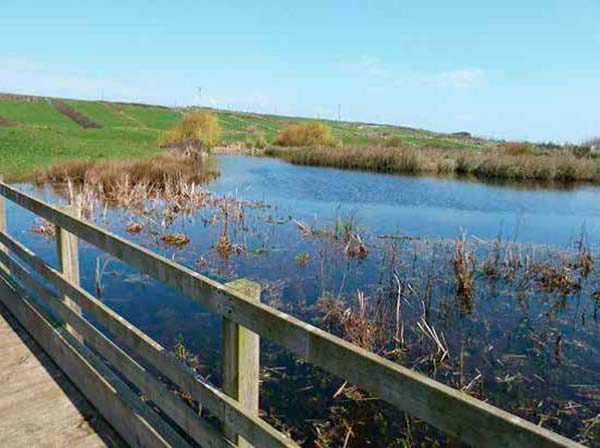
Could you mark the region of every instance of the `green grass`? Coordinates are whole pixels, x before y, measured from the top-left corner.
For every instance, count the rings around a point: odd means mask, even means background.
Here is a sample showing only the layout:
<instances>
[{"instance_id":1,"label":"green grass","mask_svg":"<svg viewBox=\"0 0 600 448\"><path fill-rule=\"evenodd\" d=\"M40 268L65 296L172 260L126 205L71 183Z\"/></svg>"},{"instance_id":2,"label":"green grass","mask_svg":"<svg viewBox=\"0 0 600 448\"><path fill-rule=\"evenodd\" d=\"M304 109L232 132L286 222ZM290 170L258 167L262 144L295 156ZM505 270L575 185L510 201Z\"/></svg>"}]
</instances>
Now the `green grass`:
<instances>
[{"instance_id":1,"label":"green grass","mask_svg":"<svg viewBox=\"0 0 600 448\"><path fill-rule=\"evenodd\" d=\"M174 126L181 117L181 113L173 110L156 107L147 107L131 105L118 105L125 113L136 120L140 124L148 128L165 130Z\"/></svg>"},{"instance_id":2,"label":"green grass","mask_svg":"<svg viewBox=\"0 0 600 448\"><path fill-rule=\"evenodd\" d=\"M0 173L9 179L23 179L54 161L81 158L95 159L149 156L159 151L158 142L164 130L174 127L185 111L177 109L118 103L107 103L99 101L63 100L69 105L100 125L101 129L83 129L67 117L55 110L45 97L28 97L18 98L0 95L0 115L7 119L22 124L15 127L0 127ZM462 148L475 149L485 148L488 142L396 126L322 120L329 126L334 137L341 140L346 145L366 145L376 142L384 142L393 137L395 143L412 147ZM255 140L262 134L269 143L273 141L278 131L289 124L315 121L311 119L218 110L212 110L217 114L222 130L222 141L227 142L243 142L248 139Z\"/></svg>"},{"instance_id":3,"label":"green grass","mask_svg":"<svg viewBox=\"0 0 600 448\"><path fill-rule=\"evenodd\" d=\"M25 102L27 101L0 101L0 115L11 121L23 123L27 125L42 126L47 126L70 129L75 129L79 127L78 125L55 109L49 102L45 101Z\"/></svg>"},{"instance_id":4,"label":"green grass","mask_svg":"<svg viewBox=\"0 0 600 448\"><path fill-rule=\"evenodd\" d=\"M118 113L110 109L105 103L100 102L96 102L73 100L66 100L65 103L78 110L89 118L103 127L139 127L140 125L131 117L124 113Z\"/></svg>"},{"instance_id":5,"label":"green grass","mask_svg":"<svg viewBox=\"0 0 600 448\"><path fill-rule=\"evenodd\" d=\"M128 129L79 129L67 131L48 127L22 127L0 128L0 173L10 180L27 179L36 169L48 166L52 162L74 159L95 159L141 157L149 156L160 151L155 142L158 134L150 130L132 128Z\"/></svg>"}]
</instances>

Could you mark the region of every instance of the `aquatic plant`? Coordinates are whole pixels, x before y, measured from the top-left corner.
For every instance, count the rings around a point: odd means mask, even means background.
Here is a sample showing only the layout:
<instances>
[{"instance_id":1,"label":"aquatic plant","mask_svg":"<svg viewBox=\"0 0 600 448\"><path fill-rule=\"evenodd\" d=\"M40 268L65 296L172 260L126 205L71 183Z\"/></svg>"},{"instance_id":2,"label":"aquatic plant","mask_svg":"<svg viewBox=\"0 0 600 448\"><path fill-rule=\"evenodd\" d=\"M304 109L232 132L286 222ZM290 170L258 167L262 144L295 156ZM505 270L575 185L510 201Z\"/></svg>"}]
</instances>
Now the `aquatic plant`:
<instances>
[{"instance_id":1,"label":"aquatic plant","mask_svg":"<svg viewBox=\"0 0 600 448\"><path fill-rule=\"evenodd\" d=\"M470 149L419 147L410 146L390 147L379 145L347 146L335 148L286 148L270 147L265 150L266 155L278 157L295 164L402 174L434 174L471 176L482 179L493 179L515 181L564 182L585 182L600 183L600 162L593 159L577 157L567 148L556 150L550 153L531 150L509 154L500 148L491 148L485 151L474 151Z\"/></svg>"},{"instance_id":2,"label":"aquatic plant","mask_svg":"<svg viewBox=\"0 0 600 448\"><path fill-rule=\"evenodd\" d=\"M108 255L103 257L96 257L96 265L94 273L94 282L97 296L101 299L103 295L105 287L103 280L105 274L109 263L111 258Z\"/></svg>"},{"instance_id":3,"label":"aquatic plant","mask_svg":"<svg viewBox=\"0 0 600 448\"><path fill-rule=\"evenodd\" d=\"M469 250L466 238L466 234L462 233L460 237L456 239L454 254L452 260L454 268L454 274L456 283L457 293L464 312L470 312L472 308L472 302L474 291L474 271L475 257L474 253Z\"/></svg>"},{"instance_id":4,"label":"aquatic plant","mask_svg":"<svg viewBox=\"0 0 600 448\"><path fill-rule=\"evenodd\" d=\"M160 239L166 244L174 246L181 248L189 243L189 239L186 235L179 233L168 233L161 235Z\"/></svg>"}]
</instances>

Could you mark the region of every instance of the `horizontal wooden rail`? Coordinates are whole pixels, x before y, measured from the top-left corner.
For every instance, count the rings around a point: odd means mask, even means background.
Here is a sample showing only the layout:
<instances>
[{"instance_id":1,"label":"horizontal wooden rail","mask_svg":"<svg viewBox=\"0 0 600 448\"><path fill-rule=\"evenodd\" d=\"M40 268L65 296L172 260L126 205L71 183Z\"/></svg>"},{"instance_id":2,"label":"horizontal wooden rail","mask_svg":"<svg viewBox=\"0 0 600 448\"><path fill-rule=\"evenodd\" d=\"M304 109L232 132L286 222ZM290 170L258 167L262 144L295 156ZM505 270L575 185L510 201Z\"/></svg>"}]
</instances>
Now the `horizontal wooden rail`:
<instances>
[{"instance_id":1,"label":"horizontal wooden rail","mask_svg":"<svg viewBox=\"0 0 600 448\"><path fill-rule=\"evenodd\" d=\"M227 423L248 441L260 447L287 447L298 446L259 417L246 414L238 402L205 381L183 365L171 354L160 345L79 286L72 284L59 272L49 266L40 258L27 248L4 233L0 233L0 241L39 274L53 284L61 294L71 298L109 331L128 346L135 354L141 357L208 409L220 420Z\"/></svg>"},{"instance_id":2,"label":"horizontal wooden rail","mask_svg":"<svg viewBox=\"0 0 600 448\"><path fill-rule=\"evenodd\" d=\"M45 304L68 325L72 326L83 339L129 380L133 385L158 406L179 426L198 443L207 448L224 448L232 446L219 432L195 413L192 408L181 400L164 384L157 380L143 367L112 342L88 321L80 315L39 282L20 264L4 252L0 252L0 261L10 269L11 275L33 291L38 296L43 299Z\"/></svg>"},{"instance_id":3,"label":"horizontal wooden rail","mask_svg":"<svg viewBox=\"0 0 600 448\"><path fill-rule=\"evenodd\" d=\"M36 301L31 299L25 291L11 279L0 273L0 299L9 310L36 340L44 350L74 383L102 415L106 417L129 445L136 448L157 447L184 447L188 445L180 436L162 422L158 415L154 412L134 394L124 382L111 372L104 364L69 333L59 326Z\"/></svg>"},{"instance_id":4,"label":"horizontal wooden rail","mask_svg":"<svg viewBox=\"0 0 600 448\"><path fill-rule=\"evenodd\" d=\"M0 182L0 194L146 274L192 298L204 307L227 318L280 345L310 362L366 390L383 400L474 446L497 447L576 447L582 446L571 440L467 395L393 362L358 347L300 320L261 303L255 302L240 292L219 283L114 234L72 217L58 209ZM191 382L177 374L179 381L174 381L186 390L192 390L197 393L202 403L220 418L239 418L231 424L241 436L258 446L242 429L247 431L255 427L233 411L244 412L237 407L235 400L224 407L228 396L216 401L217 392L209 393L209 386L197 381ZM73 298L85 309L102 317L112 329L120 317L104 307L88 293L69 283L61 274L33 264L36 260L30 256L26 261L42 274L51 276L61 293ZM153 349L136 333L127 332L130 342L148 358L160 361L161 367L171 368L162 347ZM14 250L14 241L0 234L0 243ZM251 416L243 415L255 423Z\"/></svg>"}]
</instances>

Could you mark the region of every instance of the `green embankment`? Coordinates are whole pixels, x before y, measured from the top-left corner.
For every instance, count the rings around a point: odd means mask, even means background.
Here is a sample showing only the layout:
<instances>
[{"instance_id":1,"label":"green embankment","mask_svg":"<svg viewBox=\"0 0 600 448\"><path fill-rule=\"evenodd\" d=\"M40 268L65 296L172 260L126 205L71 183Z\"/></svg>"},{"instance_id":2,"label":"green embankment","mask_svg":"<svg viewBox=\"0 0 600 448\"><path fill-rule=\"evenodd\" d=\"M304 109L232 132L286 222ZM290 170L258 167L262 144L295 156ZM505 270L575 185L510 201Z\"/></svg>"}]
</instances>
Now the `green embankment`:
<instances>
[{"instance_id":1,"label":"green embankment","mask_svg":"<svg viewBox=\"0 0 600 448\"><path fill-rule=\"evenodd\" d=\"M163 131L173 126L182 116L182 110L155 106L76 100L63 101L102 127L98 129L84 129L54 108L46 98L4 95L0 95L0 117L10 122L17 122L17 126L0 126L0 173L8 179L16 180L27 178L36 170L56 161L79 158L98 159L115 157L124 158L149 156L160 150L158 143ZM408 145L415 146L477 148L486 144L482 141L474 139L394 126L332 121L326 121L335 136L341 139L344 144L367 144L378 139L393 139ZM278 130L291 123L308 121L302 118L216 110L223 131L222 138L224 142L243 142L248 139L256 139L263 134L269 142L273 140Z\"/></svg>"}]
</instances>

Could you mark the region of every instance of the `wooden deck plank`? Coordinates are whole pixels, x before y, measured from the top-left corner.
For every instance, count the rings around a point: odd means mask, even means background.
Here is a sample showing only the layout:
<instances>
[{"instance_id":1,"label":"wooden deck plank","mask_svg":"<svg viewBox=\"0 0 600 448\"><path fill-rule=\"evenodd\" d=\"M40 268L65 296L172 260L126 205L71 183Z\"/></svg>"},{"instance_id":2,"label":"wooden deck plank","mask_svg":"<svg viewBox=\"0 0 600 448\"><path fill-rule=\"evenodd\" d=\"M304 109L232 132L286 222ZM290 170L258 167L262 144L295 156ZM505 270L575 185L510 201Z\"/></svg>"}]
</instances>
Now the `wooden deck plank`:
<instances>
[{"instance_id":1,"label":"wooden deck plank","mask_svg":"<svg viewBox=\"0 0 600 448\"><path fill-rule=\"evenodd\" d=\"M99 415L21 326L16 321L4 306L0 304L0 446L5 447L98 447L124 447L124 444L116 433Z\"/></svg>"}]
</instances>

